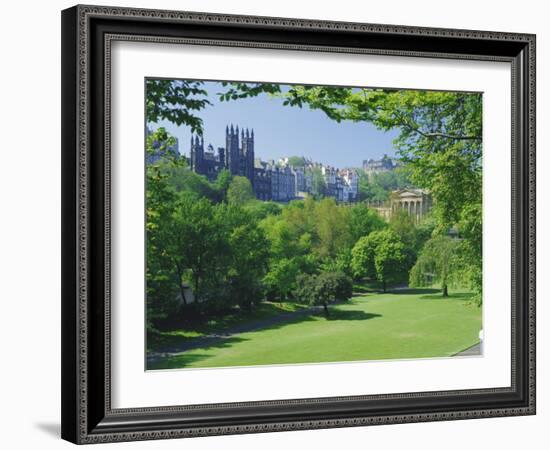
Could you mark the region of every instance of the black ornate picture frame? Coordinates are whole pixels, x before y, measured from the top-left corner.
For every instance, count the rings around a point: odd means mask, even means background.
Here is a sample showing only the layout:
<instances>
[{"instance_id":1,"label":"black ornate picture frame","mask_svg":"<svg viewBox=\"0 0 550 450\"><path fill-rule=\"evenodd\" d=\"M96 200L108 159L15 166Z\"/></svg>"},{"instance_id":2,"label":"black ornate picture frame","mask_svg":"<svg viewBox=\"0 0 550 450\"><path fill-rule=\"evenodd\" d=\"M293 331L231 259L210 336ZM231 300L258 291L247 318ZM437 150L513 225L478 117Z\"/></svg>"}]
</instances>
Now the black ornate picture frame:
<instances>
[{"instance_id":1,"label":"black ornate picture frame","mask_svg":"<svg viewBox=\"0 0 550 450\"><path fill-rule=\"evenodd\" d=\"M524 34L291 19L91 6L76 6L62 12L62 437L77 444L339 427L535 414L535 35ZM111 383L110 202L110 50L113 41L137 41L163 43L185 42L208 45L385 55L507 62L511 63L512 207L512 299L511 386L482 389L279 400L127 409L113 409L111 405Z\"/></svg>"}]
</instances>

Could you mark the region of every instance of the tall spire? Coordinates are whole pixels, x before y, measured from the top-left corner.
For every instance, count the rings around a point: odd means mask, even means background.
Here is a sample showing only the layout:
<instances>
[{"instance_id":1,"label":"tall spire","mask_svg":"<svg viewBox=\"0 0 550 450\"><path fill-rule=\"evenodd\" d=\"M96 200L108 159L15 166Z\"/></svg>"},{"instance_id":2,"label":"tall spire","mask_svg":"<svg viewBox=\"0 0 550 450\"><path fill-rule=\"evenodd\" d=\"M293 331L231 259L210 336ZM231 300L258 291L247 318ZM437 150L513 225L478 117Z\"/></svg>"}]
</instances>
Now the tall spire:
<instances>
[{"instance_id":1,"label":"tall spire","mask_svg":"<svg viewBox=\"0 0 550 450\"><path fill-rule=\"evenodd\" d=\"M226 135L230 134L229 133L229 127L230 126L226 125Z\"/></svg>"},{"instance_id":2,"label":"tall spire","mask_svg":"<svg viewBox=\"0 0 550 450\"><path fill-rule=\"evenodd\" d=\"M232 122L231 124L230 131L233 136L234 133L234 128Z\"/></svg>"},{"instance_id":3,"label":"tall spire","mask_svg":"<svg viewBox=\"0 0 550 450\"><path fill-rule=\"evenodd\" d=\"M252 127L251 134L251 138L254 139L254 131Z\"/></svg>"},{"instance_id":4,"label":"tall spire","mask_svg":"<svg viewBox=\"0 0 550 450\"><path fill-rule=\"evenodd\" d=\"M246 137L249 138L250 137L249 133L249 129L247 127L246 132Z\"/></svg>"},{"instance_id":5,"label":"tall spire","mask_svg":"<svg viewBox=\"0 0 550 450\"><path fill-rule=\"evenodd\" d=\"M238 136L239 130L239 128L237 124L236 129L236 133Z\"/></svg>"}]
</instances>

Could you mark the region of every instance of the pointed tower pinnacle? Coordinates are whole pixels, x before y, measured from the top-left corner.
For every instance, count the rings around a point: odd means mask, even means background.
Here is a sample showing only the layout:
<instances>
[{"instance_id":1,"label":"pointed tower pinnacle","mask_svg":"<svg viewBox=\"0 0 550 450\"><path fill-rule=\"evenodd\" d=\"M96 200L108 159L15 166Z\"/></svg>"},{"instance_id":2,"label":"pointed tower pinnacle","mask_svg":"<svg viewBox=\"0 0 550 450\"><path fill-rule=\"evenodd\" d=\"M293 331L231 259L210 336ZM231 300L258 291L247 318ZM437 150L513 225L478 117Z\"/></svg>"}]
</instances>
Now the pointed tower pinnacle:
<instances>
[{"instance_id":1,"label":"pointed tower pinnacle","mask_svg":"<svg viewBox=\"0 0 550 450\"><path fill-rule=\"evenodd\" d=\"M230 134L229 133L229 127L230 126L226 125L226 135Z\"/></svg>"}]
</instances>

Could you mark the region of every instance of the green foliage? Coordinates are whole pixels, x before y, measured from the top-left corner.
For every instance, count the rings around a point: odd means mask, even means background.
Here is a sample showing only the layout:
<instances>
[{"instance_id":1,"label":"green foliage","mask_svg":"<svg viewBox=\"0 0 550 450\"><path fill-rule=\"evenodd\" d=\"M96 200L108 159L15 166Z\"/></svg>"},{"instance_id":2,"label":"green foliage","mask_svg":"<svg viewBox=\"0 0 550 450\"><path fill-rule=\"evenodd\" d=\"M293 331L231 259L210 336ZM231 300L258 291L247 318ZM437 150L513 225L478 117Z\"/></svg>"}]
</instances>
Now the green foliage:
<instances>
[{"instance_id":1,"label":"green foliage","mask_svg":"<svg viewBox=\"0 0 550 450\"><path fill-rule=\"evenodd\" d=\"M438 282L441 286L443 296L448 296L448 287L457 284L462 278L464 267L459 254L460 246L460 241L445 235L436 235L426 242L415 264L410 273L410 286L430 286Z\"/></svg>"},{"instance_id":2,"label":"green foliage","mask_svg":"<svg viewBox=\"0 0 550 450\"><path fill-rule=\"evenodd\" d=\"M325 313L328 317L328 304L335 301L348 301L352 296L352 290L353 286L352 281L345 273L338 271L334 272L322 272L318 275L311 275L303 274L298 276L296 282L296 288L294 291L294 295L300 302L311 305L320 305L324 307Z\"/></svg>"},{"instance_id":3,"label":"green foliage","mask_svg":"<svg viewBox=\"0 0 550 450\"><path fill-rule=\"evenodd\" d=\"M277 298L283 300L290 298L292 293L295 288L296 278L299 273L299 265L296 258L283 258L271 261L269 270L263 280L266 290L266 295L271 298Z\"/></svg>"},{"instance_id":4,"label":"green foliage","mask_svg":"<svg viewBox=\"0 0 550 450\"><path fill-rule=\"evenodd\" d=\"M379 231L375 231L359 239L352 250L352 260L351 264L353 272L355 278L368 278L375 279L382 283L385 292L387 283L399 281L402 279L406 270L406 259L405 246L396 233L390 229L386 229Z\"/></svg>"},{"instance_id":5,"label":"green foliage","mask_svg":"<svg viewBox=\"0 0 550 450\"><path fill-rule=\"evenodd\" d=\"M205 198L213 202L221 201L222 195L216 188L216 186L209 182L207 178L192 171L187 165L184 159L181 158L176 161L162 159L156 164L165 176L168 183L175 191L193 196L197 199Z\"/></svg>"},{"instance_id":6,"label":"green foliage","mask_svg":"<svg viewBox=\"0 0 550 450\"><path fill-rule=\"evenodd\" d=\"M350 245L351 237L349 214L349 209L338 207L333 198L325 198L317 203L315 208L316 224L316 229L318 240L315 250L321 258L333 258L342 248Z\"/></svg>"},{"instance_id":7,"label":"green foliage","mask_svg":"<svg viewBox=\"0 0 550 450\"><path fill-rule=\"evenodd\" d=\"M245 205L246 210L252 215L255 220L259 221L269 216L275 216L281 214L283 207L279 204L275 202L267 201L262 201L258 200L249 202Z\"/></svg>"},{"instance_id":8,"label":"green foliage","mask_svg":"<svg viewBox=\"0 0 550 450\"><path fill-rule=\"evenodd\" d=\"M193 133L202 134L202 120L194 114L210 104L211 104L207 98L207 92L202 88L203 82L190 80L178 80L146 79L146 119L148 123L157 123L162 120L166 120L177 125L185 125L190 127Z\"/></svg>"},{"instance_id":9,"label":"green foliage","mask_svg":"<svg viewBox=\"0 0 550 450\"><path fill-rule=\"evenodd\" d=\"M233 179L233 178L229 170L223 168L218 174L214 185L217 192L220 200L227 200L227 193Z\"/></svg>"},{"instance_id":10,"label":"green foliage","mask_svg":"<svg viewBox=\"0 0 550 450\"><path fill-rule=\"evenodd\" d=\"M326 186L325 179L320 168L315 167L312 172L312 195L316 198L322 198L326 191Z\"/></svg>"},{"instance_id":11,"label":"green foliage","mask_svg":"<svg viewBox=\"0 0 550 450\"><path fill-rule=\"evenodd\" d=\"M374 194L373 194L370 181L368 175L361 169L357 169L358 179L358 200L362 202L372 200Z\"/></svg>"},{"instance_id":12,"label":"green foliage","mask_svg":"<svg viewBox=\"0 0 550 450\"><path fill-rule=\"evenodd\" d=\"M386 222L382 219L378 213L364 204L360 203L351 207L349 221L350 219L351 237L353 242L354 242L374 231L378 231L385 228L387 226Z\"/></svg>"},{"instance_id":13,"label":"green foliage","mask_svg":"<svg viewBox=\"0 0 550 450\"><path fill-rule=\"evenodd\" d=\"M250 182L247 177L238 176L234 176L229 185L227 191L227 199L228 203L236 205L244 205L249 202L255 199L254 191Z\"/></svg>"},{"instance_id":14,"label":"green foliage","mask_svg":"<svg viewBox=\"0 0 550 450\"><path fill-rule=\"evenodd\" d=\"M196 301L209 300L217 296L221 287L220 285L221 275L225 270L228 245L224 235L224 215L206 199L197 199L187 195L182 195L177 203L171 218L166 225L169 230L169 239L167 252L173 263L180 282L187 281L191 282Z\"/></svg>"},{"instance_id":15,"label":"green foliage","mask_svg":"<svg viewBox=\"0 0 550 450\"><path fill-rule=\"evenodd\" d=\"M159 155L163 156L163 159L174 162L178 159L176 155L170 155L169 149L176 145L176 138L169 134L164 127L159 127L151 133L146 136L146 151L147 155ZM184 161L183 157L181 161ZM181 162L182 165L185 162Z\"/></svg>"},{"instance_id":16,"label":"green foliage","mask_svg":"<svg viewBox=\"0 0 550 450\"><path fill-rule=\"evenodd\" d=\"M308 299L307 304L323 304L340 296L335 290L338 280L349 275L379 281L385 289L387 283L403 281L412 265L411 283L426 283L421 278L430 273L445 286L459 276L468 281L481 300L481 96L476 94L306 86L293 85L282 91L279 85L256 83L224 83L227 92L218 93L223 102L264 94L281 98L286 105L320 110L333 120L367 121L384 130L397 129L401 132L395 143L404 165L393 171L367 176L359 171L359 194L361 201L386 202L390 191L413 185L429 189L434 198L434 216L417 225L405 214L397 214L387 225L374 210L362 204L345 207L324 196L326 192L325 180L319 167L312 171L313 197L283 205L256 200L249 179L221 171L214 183L191 171L183 158L165 157L147 167L147 291L148 325L153 330L155 321L177 311L183 283L190 284L198 301L196 310L223 313L232 309L251 309L261 299ZM202 133L202 121L195 115L209 103L200 81L147 80L147 122L152 123L164 120L190 127L193 132ZM164 129L160 128L147 138L147 154L164 153L176 142ZM452 226L458 229L462 239L452 243L437 240ZM292 166L304 166L304 158L295 156L288 159ZM189 310L184 304L183 315Z\"/></svg>"},{"instance_id":17,"label":"green foliage","mask_svg":"<svg viewBox=\"0 0 550 450\"><path fill-rule=\"evenodd\" d=\"M370 187L370 195L368 199L371 201L383 203L389 199L389 195L391 191L401 189L408 187L412 184L409 179L409 174L405 167L399 167L394 170L386 172L374 173L367 177Z\"/></svg>"},{"instance_id":18,"label":"green foliage","mask_svg":"<svg viewBox=\"0 0 550 450\"><path fill-rule=\"evenodd\" d=\"M282 98L285 105L307 107L324 112L328 117L338 122L346 120L370 122L382 130L398 129L400 133L394 143L405 166L396 171L374 175L371 180L360 174L359 185L359 195L361 200L384 202L388 200L388 189L405 187L410 184L429 190L434 199L434 215L436 232L445 234L449 228L458 225L460 233L464 238L464 260L470 266L471 280L477 292L481 293L481 258L480 233L463 232L461 228L476 229L472 224L481 224L482 95L477 93L407 90L402 90L293 85L283 90L276 84L255 84L239 83L229 85L230 98L245 98L265 93ZM324 188L319 176L314 174L314 192L317 197L323 196Z\"/></svg>"},{"instance_id":19,"label":"green foliage","mask_svg":"<svg viewBox=\"0 0 550 450\"><path fill-rule=\"evenodd\" d=\"M305 161L304 157L300 156L291 156L289 157L288 158L288 164L293 167L304 167L305 165Z\"/></svg>"},{"instance_id":20,"label":"green foliage","mask_svg":"<svg viewBox=\"0 0 550 450\"><path fill-rule=\"evenodd\" d=\"M146 271L147 313L147 327L150 332L156 332L155 322L168 316L177 310L177 303L175 299L178 292L177 279L170 260L164 257L167 251L167 238L165 225L170 221L170 217L176 200L176 193L169 183L169 178L163 171L159 165L148 165L146 174L147 182L146 199L147 203L146 212L146 225L147 245L146 249L147 263ZM172 140L162 129L145 141L147 153L152 152L154 143L161 148L171 145Z\"/></svg>"},{"instance_id":21,"label":"green foliage","mask_svg":"<svg viewBox=\"0 0 550 450\"><path fill-rule=\"evenodd\" d=\"M227 228L230 260L229 269L226 275L229 288L227 302L235 301L241 308L248 309L261 300L263 287L261 281L267 270L268 264L268 249L266 237L262 231L244 210L235 210L233 219L236 223Z\"/></svg>"},{"instance_id":22,"label":"green foliage","mask_svg":"<svg viewBox=\"0 0 550 450\"><path fill-rule=\"evenodd\" d=\"M482 207L481 203L477 203L466 206L463 211L458 227L463 238L460 247L460 252L461 264L464 269L464 275L474 293L474 301L480 306L482 302Z\"/></svg>"}]
</instances>

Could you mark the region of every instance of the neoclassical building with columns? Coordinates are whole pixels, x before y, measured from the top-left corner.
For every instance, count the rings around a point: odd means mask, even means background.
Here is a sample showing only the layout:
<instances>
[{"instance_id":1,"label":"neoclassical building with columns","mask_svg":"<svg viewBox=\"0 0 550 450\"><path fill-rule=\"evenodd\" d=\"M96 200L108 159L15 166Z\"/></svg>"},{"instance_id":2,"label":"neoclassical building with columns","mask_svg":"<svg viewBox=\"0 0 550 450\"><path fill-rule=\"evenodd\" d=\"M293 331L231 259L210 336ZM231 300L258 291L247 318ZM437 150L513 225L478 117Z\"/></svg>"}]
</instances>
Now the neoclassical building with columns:
<instances>
[{"instance_id":1,"label":"neoclassical building with columns","mask_svg":"<svg viewBox=\"0 0 550 450\"><path fill-rule=\"evenodd\" d=\"M405 189L393 191L390 198L390 206L392 213L402 210L406 211L413 218L417 224L432 207L432 200L428 191L421 189L414 189Z\"/></svg>"}]
</instances>

